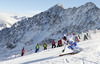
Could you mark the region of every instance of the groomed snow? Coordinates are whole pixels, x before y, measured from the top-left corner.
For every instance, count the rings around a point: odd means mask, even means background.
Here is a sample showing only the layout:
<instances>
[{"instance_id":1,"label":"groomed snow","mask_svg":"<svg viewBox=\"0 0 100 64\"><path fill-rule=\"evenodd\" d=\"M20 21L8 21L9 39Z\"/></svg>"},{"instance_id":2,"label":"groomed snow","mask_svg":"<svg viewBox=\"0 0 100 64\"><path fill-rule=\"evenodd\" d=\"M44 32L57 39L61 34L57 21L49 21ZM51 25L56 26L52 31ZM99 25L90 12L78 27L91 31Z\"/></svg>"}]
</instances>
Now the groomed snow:
<instances>
[{"instance_id":1,"label":"groomed snow","mask_svg":"<svg viewBox=\"0 0 100 64\"><path fill-rule=\"evenodd\" d=\"M97 38L95 36L95 39L85 41L81 42L78 43L78 46L84 49L83 50L83 51L75 55L68 55L60 57L59 58L59 54L62 54L62 52L61 52L63 48L63 47L56 48L52 49L50 49L36 53L33 52L33 54L22 56L24 57L20 57L13 59L5 61L1 61L0 64L100 64L100 39L99 38L100 36ZM66 51L63 53L67 53L72 51L71 50L67 48L66 47ZM95 35L100 35L100 32L99 34L98 32L98 34Z\"/></svg>"}]
</instances>

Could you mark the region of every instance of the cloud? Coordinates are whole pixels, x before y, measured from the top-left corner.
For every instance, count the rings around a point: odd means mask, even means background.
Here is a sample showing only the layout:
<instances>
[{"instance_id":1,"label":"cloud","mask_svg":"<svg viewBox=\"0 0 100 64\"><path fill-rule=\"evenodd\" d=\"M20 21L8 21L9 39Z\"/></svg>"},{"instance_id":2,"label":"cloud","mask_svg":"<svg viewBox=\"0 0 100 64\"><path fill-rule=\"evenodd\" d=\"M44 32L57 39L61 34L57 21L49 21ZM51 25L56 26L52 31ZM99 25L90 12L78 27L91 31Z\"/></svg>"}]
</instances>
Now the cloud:
<instances>
[{"instance_id":1,"label":"cloud","mask_svg":"<svg viewBox=\"0 0 100 64\"><path fill-rule=\"evenodd\" d=\"M27 12L33 15L35 15L42 12L43 11L29 11Z\"/></svg>"},{"instance_id":2,"label":"cloud","mask_svg":"<svg viewBox=\"0 0 100 64\"><path fill-rule=\"evenodd\" d=\"M13 12L4 11L0 11L0 15L5 16L22 16L20 17L25 16L29 17L28 16L30 17L32 14L31 15L23 13Z\"/></svg>"}]
</instances>

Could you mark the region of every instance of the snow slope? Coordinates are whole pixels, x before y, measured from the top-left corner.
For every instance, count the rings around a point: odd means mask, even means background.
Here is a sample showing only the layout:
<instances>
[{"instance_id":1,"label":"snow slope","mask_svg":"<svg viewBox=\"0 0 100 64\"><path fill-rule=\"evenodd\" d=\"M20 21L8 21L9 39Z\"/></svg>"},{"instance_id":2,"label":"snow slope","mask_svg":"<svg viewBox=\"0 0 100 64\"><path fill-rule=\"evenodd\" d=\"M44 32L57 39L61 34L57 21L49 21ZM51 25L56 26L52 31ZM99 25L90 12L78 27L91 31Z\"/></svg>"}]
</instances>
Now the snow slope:
<instances>
[{"instance_id":1,"label":"snow slope","mask_svg":"<svg viewBox=\"0 0 100 64\"><path fill-rule=\"evenodd\" d=\"M83 50L83 51L75 55L68 55L60 57L59 58L59 54L62 54L62 52L61 52L63 48L63 47L56 48L52 49L50 49L36 53L30 54L31 55L26 55L22 57L20 57L13 59L5 61L1 61L0 64L100 64L100 60L99 62L100 58L100 42L99 44L100 40L100 36L99 37L99 38L94 39L81 42L78 43L78 46L84 49ZM67 48L66 49L64 53L72 52L71 51L71 50ZM100 35L100 33L99 31L99 33L95 33L98 35Z\"/></svg>"},{"instance_id":2,"label":"snow slope","mask_svg":"<svg viewBox=\"0 0 100 64\"><path fill-rule=\"evenodd\" d=\"M45 11L33 16L34 17L27 18L14 24L11 28L7 29L2 29L4 30L0 31L0 60L5 60L5 58L11 56L15 54L19 54L21 53L21 49L24 47L25 47L27 51L31 49L34 51L34 49L37 43L43 44L45 42L49 44L51 44L52 39L56 39L55 40L57 43L58 39L61 39L62 34L69 32L69 33L78 32L76 33L86 32L91 29L93 30L98 29L100 29L100 10L94 3L90 2L89 2L85 4L76 8L77 7L65 9L64 8L62 5L58 4ZM16 16L15 18L17 19ZM13 52L15 53L12 53Z\"/></svg>"},{"instance_id":3,"label":"snow slope","mask_svg":"<svg viewBox=\"0 0 100 64\"><path fill-rule=\"evenodd\" d=\"M98 29L100 28L100 10L94 3L90 2L89 2L85 4L76 8L77 7L65 9L64 8L62 5L58 4L52 7L45 11L33 16L34 17L27 18L14 24L11 28L2 30L1 32L0 30L0 49L1 47L1 46L12 49L16 47L20 43L22 43L27 46L28 45L35 45L36 43L40 43L46 41L44 42L51 43L49 42L53 40L51 39L55 39L56 41L60 38L62 34L66 33L70 32L68 33L72 33L74 32L79 33L86 32L91 29L93 30Z\"/></svg>"}]
</instances>

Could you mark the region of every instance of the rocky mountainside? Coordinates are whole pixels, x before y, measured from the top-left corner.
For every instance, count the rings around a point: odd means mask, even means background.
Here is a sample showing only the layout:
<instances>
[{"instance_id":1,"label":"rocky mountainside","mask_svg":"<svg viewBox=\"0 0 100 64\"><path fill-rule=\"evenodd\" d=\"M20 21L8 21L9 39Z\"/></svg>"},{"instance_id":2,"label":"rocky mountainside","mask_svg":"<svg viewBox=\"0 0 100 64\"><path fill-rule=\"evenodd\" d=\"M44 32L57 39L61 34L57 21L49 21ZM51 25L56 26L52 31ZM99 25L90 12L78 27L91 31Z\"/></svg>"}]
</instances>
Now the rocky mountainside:
<instances>
[{"instance_id":1,"label":"rocky mountainside","mask_svg":"<svg viewBox=\"0 0 100 64\"><path fill-rule=\"evenodd\" d=\"M9 48L11 49L16 47L17 45L18 47L18 44L30 45L32 44L35 45L36 43L40 43L46 41L44 42L50 43L51 39L55 39L56 40L60 38L61 38L62 34L69 32L71 33L76 32L76 33L87 32L89 30L100 29L100 10L94 3L90 2L86 3L86 4L76 8L77 7L65 9L61 4L58 4L43 12L41 12L41 13L34 16L18 22L14 24L11 28L8 29L8 28L3 29L0 33L0 47L4 47Z\"/></svg>"}]
</instances>

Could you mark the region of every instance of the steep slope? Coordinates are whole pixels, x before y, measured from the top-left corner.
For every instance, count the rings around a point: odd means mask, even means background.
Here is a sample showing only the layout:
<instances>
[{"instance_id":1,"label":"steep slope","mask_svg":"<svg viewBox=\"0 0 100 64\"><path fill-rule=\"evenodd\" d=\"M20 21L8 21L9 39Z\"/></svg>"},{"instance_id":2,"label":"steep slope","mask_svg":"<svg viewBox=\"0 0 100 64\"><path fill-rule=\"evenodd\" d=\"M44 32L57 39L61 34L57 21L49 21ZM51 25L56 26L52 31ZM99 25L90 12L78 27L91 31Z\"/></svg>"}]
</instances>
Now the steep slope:
<instances>
[{"instance_id":1,"label":"steep slope","mask_svg":"<svg viewBox=\"0 0 100 64\"><path fill-rule=\"evenodd\" d=\"M72 8L66 9L66 16L64 15L63 14L64 20L66 23L66 25L69 27L66 27L67 29L68 30L72 32L72 31L75 32L84 32L89 30L90 29L97 29L95 28L99 29L100 27L100 26L96 25L99 24L100 24L99 18L100 14L99 16L100 12L100 9L96 7L96 5L90 2L89 3L85 3L87 4L81 6L77 8Z\"/></svg>"},{"instance_id":2,"label":"steep slope","mask_svg":"<svg viewBox=\"0 0 100 64\"><path fill-rule=\"evenodd\" d=\"M10 29L8 29L7 30L5 29L3 31L2 30L0 35L1 35L1 42L4 42L3 45L0 46L2 46L7 44L7 48L12 48L8 46L11 46L14 43L14 44L20 42L20 43L29 44L33 43L32 41L33 41L34 38L34 43L38 43L38 41L40 42L41 41L46 37L49 36L49 33L51 34L52 32L49 31L49 29L53 28L53 23L54 23L56 17L56 21L59 19L59 16L58 16L59 15L59 12L56 11L57 8L60 11L63 10L63 8L59 6L56 5L53 8L54 10L52 10L52 8L49 10L49 11L46 11L32 17L32 18L28 18L28 19L23 20L17 23L16 23ZM5 37L3 39L5 39L5 43L4 40L2 40L2 37ZM39 40L36 42L35 40L37 40L38 37L39 37ZM48 29L49 33L46 32ZM52 10L51 12L50 10ZM52 11L54 11L53 13ZM56 14L58 15L56 16ZM53 16L55 16L55 18ZM46 35L46 33L48 34ZM54 21L51 21L54 20ZM44 37L41 37L44 36ZM8 34L8 33L10 33ZM54 31L53 31L54 32ZM8 38L9 37L9 38Z\"/></svg>"},{"instance_id":3,"label":"steep slope","mask_svg":"<svg viewBox=\"0 0 100 64\"><path fill-rule=\"evenodd\" d=\"M94 3L88 2L90 3L86 3L86 4L81 6L77 8L76 7L72 8L64 9L64 7L60 4L58 4L43 12L41 12L41 13L34 16L18 22L14 24L11 28L7 29L9 28L3 29L0 33L0 46L1 50L3 48L11 49L16 48L21 46L22 47L33 46L33 47L38 43L42 44L43 42L50 43L51 43L52 39L55 39L57 41L60 37L61 39L62 34L69 32L71 33L75 32L79 33L83 32L87 32L90 29L94 30L95 29L100 29L100 10Z\"/></svg>"},{"instance_id":4,"label":"steep slope","mask_svg":"<svg viewBox=\"0 0 100 64\"><path fill-rule=\"evenodd\" d=\"M78 46L84 49L83 50L83 51L75 55L68 55L60 57L59 58L59 54L63 53L61 52L63 48L63 47L56 48L54 49L49 49L44 51L38 52L40 53L36 53L29 55L28 55L21 57L16 58L11 60L5 61L0 62L0 64L48 64L46 63L51 64L99 64L100 63L99 59L100 61L100 43L97 42L100 42L100 41L99 37L98 39L90 40L83 42L78 43ZM66 47L65 53L71 52L71 50L70 50L67 48ZM100 36L100 33L99 34Z\"/></svg>"}]
</instances>

